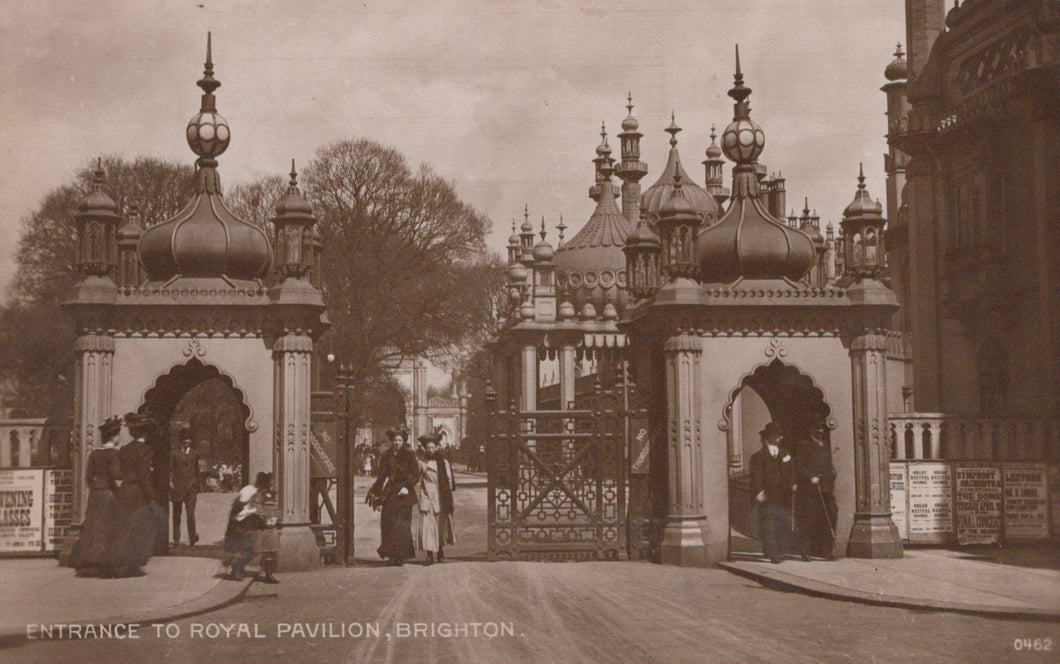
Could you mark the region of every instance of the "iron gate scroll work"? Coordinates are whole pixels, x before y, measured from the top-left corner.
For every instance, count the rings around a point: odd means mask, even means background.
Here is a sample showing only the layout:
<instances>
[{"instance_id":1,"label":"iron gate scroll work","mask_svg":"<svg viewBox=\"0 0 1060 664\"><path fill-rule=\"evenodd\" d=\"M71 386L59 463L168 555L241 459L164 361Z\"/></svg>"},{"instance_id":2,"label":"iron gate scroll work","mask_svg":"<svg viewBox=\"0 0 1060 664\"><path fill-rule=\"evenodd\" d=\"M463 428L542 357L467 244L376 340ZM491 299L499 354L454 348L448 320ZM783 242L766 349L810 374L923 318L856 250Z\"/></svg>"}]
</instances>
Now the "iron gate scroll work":
<instances>
[{"instance_id":1,"label":"iron gate scroll work","mask_svg":"<svg viewBox=\"0 0 1060 664\"><path fill-rule=\"evenodd\" d=\"M488 397L491 423L488 450L488 552L490 559L546 560L615 560L624 549L625 488L622 423L615 394L597 389L587 410L518 412L514 407L499 412L492 397Z\"/></svg>"}]
</instances>

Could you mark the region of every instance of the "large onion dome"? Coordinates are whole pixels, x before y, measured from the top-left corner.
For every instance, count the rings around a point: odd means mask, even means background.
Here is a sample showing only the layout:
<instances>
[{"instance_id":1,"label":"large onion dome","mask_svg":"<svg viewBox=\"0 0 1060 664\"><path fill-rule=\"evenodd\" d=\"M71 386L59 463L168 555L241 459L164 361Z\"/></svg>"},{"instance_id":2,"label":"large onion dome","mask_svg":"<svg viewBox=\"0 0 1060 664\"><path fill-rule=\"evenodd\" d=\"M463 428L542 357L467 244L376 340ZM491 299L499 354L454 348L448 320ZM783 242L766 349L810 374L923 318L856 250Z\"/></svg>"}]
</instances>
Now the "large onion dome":
<instances>
[{"instance_id":1,"label":"large onion dome","mask_svg":"<svg viewBox=\"0 0 1060 664\"><path fill-rule=\"evenodd\" d=\"M740 279L801 279L815 262L814 245L808 236L773 218L759 198L759 184L755 172L755 161L764 148L764 134L759 126L750 119L749 107L746 101L752 90L744 86L737 48L735 84L728 94L736 101L734 120L724 131L722 145L727 156L735 162L732 202L722 219L714 226L703 231L699 236L700 266L703 282L731 283Z\"/></svg>"},{"instance_id":2,"label":"large onion dome","mask_svg":"<svg viewBox=\"0 0 1060 664\"><path fill-rule=\"evenodd\" d=\"M226 150L230 137L228 123L217 111L214 91L221 83L214 78L210 40L208 36L207 54L203 78L196 83L204 92L200 111L190 121L186 133L189 146L199 157L196 163L196 188L191 201L174 217L143 232L138 249L140 260L151 281L165 281L175 277L223 277L246 280L265 277L269 271L272 259L272 249L266 234L259 228L236 217L226 206L222 198L216 158Z\"/></svg>"},{"instance_id":3,"label":"large onion dome","mask_svg":"<svg viewBox=\"0 0 1060 664\"><path fill-rule=\"evenodd\" d=\"M575 310L585 312L585 304L591 304L595 312L603 312L610 302L620 313L627 303L626 284L626 259L623 250L629 229L627 220L615 202L611 165L605 163L600 196L595 210L586 224L575 236L560 245L555 251L553 262L555 266L557 286L565 292L568 300L573 303Z\"/></svg>"},{"instance_id":4,"label":"large onion dome","mask_svg":"<svg viewBox=\"0 0 1060 664\"><path fill-rule=\"evenodd\" d=\"M641 215L653 224L658 221L661 208L673 195L675 176L679 174L685 197L706 224L711 224L721 214L721 209L714 197L703 188L695 184L682 167L678 150L676 136L681 130L672 114L672 121L665 131L671 135L670 142L671 147L665 167L656 182L642 193L640 201Z\"/></svg>"}]
</instances>

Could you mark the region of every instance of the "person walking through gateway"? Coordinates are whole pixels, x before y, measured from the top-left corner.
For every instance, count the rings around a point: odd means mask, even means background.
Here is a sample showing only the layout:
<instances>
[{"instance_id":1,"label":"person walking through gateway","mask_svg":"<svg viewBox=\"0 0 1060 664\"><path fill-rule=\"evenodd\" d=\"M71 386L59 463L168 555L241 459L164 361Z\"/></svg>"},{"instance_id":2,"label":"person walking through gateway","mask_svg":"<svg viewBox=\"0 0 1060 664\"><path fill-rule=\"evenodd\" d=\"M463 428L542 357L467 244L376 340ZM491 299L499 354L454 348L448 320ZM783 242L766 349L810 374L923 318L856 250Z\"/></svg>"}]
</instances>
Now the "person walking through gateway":
<instances>
[{"instance_id":1,"label":"person walking through gateway","mask_svg":"<svg viewBox=\"0 0 1060 664\"><path fill-rule=\"evenodd\" d=\"M453 493L455 486L451 464L439 447L441 437L437 434L427 434L419 438L425 449L425 459L419 462L421 477L417 492L420 517L420 526L418 532L418 547L426 552L426 565L434 564L436 555L438 563L443 560L444 552L443 545L455 543L455 531L453 521L454 504Z\"/></svg>"},{"instance_id":2,"label":"person walking through gateway","mask_svg":"<svg viewBox=\"0 0 1060 664\"><path fill-rule=\"evenodd\" d=\"M770 421L760 432L762 448L751 456L751 484L758 510L758 531L765 555L773 564L780 563L780 539L788 529L789 506L796 488L796 481L791 456L781 451L779 446L783 439L781 427Z\"/></svg>"},{"instance_id":3,"label":"person walking through gateway","mask_svg":"<svg viewBox=\"0 0 1060 664\"><path fill-rule=\"evenodd\" d=\"M834 496L834 485L836 474L827 440L827 434L823 425L815 425L811 430L809 440L801 440L795 449L795 468L798 481L795 504L796 529L802 560L809 562L811 555L826 558L833 558L834 528L836 513L836 504Z\"/></svg>"},{"instance_id":4,"label":"person walking through gateway","mask_svg":"<svg viewBox=\"0 0 1060 664\"><path fill-rule=\"evenodd\" d=\"M189 544L193 546L199 539L196 528L195 514L197 495L200 490L198 473L199 455L192 445L192 429L185 427L180 430L180 447L173 451L170 458L170 498L172 509L173 532L172 534L174 547L179 544L182 507L186 509Z\"/></svg>"},{"instance_id":5,"label":"person walking through gateway","mask_svg":"<svg viewBox=\"0 0 1060 664\"><path fill-rule=\"evenodd\" d=\"M101 576L108 577L112 575L108 554L108 547L112 534L109 519L121 475L116 440L122 425L121 418L115 416L106 420L99 428L102 445L91 452L88 457L85 481L89 489L89 494L86 511L76 549L72 555L71 565L77 569L78 575L86 574L90 569L96 569Z\"/></svg>"},{"instance_id":6,"label":"person walking through gateway","mask_svg":"<svg viewBox=\"0 0 1060 664\"><path fill-rule=\"evenodd\" d=\"M401 566L407 560L415 557L415 550L411 532L412 508L417 502L415 491L419 478L419 467L415 454L406 444L405 433L391 429L386 434L391 443L390 449L385 452L380 460L377 478L369 490L366 501L374 509L382 509L380 522L381 534L381 543L377 550L380 557L391 560L391 564Z\"/></svg>"}]
</instances>

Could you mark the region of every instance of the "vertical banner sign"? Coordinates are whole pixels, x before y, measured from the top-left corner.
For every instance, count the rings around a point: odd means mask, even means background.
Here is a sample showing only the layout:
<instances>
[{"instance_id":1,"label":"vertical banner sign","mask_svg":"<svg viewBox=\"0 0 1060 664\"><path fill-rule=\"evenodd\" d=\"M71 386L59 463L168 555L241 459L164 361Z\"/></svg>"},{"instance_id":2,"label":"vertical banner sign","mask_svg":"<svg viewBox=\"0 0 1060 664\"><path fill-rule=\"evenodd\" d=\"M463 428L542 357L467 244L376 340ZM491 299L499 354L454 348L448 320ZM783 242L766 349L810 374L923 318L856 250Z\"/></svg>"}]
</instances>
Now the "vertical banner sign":
<instances>
[{"instance_id":1,"label":"vertical banner sign","mask_svg":"<svg viewBox=\"0 0 1060 664\"><path fill-rule=\"evenodd\" d=\"M957 462L955 470L956 503L957 515L957 538L959 544L991 544L1000 542L1001 532L1002 489L1001 472L997 463L981 462Z\"/></svg>"},{"instance_id":2,"label":"vertical banner sign","mask_svg":"<svg viewBox=\"0 0 1060 664\"><path fill-rule=\"evenodd\" d=\"M344 423L337 421L311 421L311 447L310 454L311 478L334 478L338 476L337 461L338 441L341 437L338 430Z\"/></svg>"},{"instance_id":3,"label":"vertical banner sign","mask_svg":"<svg viewBox=\"0 0 1060 664\"><path fill-rule=\"evenodd\" d=\"M1047 487L1046 478L1046 464L1006 462L1002 464L1004 479L1005 539L1047 539L1049 535Z\"/></svg>"},{"instance_id":4,"label":"vertical banner sign","mask_svg":"<svg viewBox=\"0 0 1060 664\"><path fill-rule=\"evenodd\" d=\"M632 435L632 443L630 447L631 469L632 474L650 474L650 448L648 430L648 419L644 417L633 417L630 421L630 427Z\"/></svg>"},{"instance_id":5,"label":"vertical banner sign","mask_svg":"<svg viewBox=\"0 0 1060 664\"><path fill-rule=\"evenodd\" d=\"M900 461L891 461L889 470L890 474L890 488L892 520L898 530L902 540L909 540L908 497L908 463Z\"/></svg>"},{"instance_id":6,"label":"vertical banner sign","mask_svg":"<svg viewBox=\"0 0 1060 664\"><path fill-rule=\"evenodd\" d=\"M1051 500L1052 530L1052 536L1055 538L1060 538L1060 466L1056 465L1049 466L1050 476L1049 485Z\"/></svg>"},{"instance_id":7,"label":"vertical banner sign","mask_svg":"<svg viewBox=\"0 0 1060 664\"><path fill-rule=\"evenodd\" d=\"M0 469L0 553L40 553L42 549L43 523L43 469Z\"/></svg>"},{"instance_id":8,"label":"vertical banner sign","mask_svg":"<svg viewBox=\"0 0 1060 664\"><path fill-rule=\"evenodd\" d=\"M951 465L947 462L909 462L909 526L910 542L939 542L949 540L953 532L952 483Z\"/></svg>"},{"instance_id":9,"label":"vertical banner sign","mask_svg":"<svg viewBox=\"0 0 1060 664\"><path fill-rule=\"evenodd\" d=\"M59 550L72 520L73 508L73 471L68 469L52 469L45 471L44 496L44 552L53 552Z\"/></svg>"}]
</instances>

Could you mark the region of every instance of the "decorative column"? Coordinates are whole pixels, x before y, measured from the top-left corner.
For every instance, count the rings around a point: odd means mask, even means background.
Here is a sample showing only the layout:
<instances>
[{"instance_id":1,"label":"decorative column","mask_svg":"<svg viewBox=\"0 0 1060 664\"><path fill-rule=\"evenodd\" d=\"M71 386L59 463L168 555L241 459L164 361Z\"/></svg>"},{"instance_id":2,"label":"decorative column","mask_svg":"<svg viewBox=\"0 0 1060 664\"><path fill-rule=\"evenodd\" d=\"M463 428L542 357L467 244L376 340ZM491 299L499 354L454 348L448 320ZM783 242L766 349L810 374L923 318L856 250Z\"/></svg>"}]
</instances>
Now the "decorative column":
<instances>
[{"instance_id":1,"label":"decorative column","mask_svg":"<svg viewBox=\"0 0 1060 664\"><path fill-rule=\"evenodd\" d=\"M576 378L575 374L576 354L576 348L572 345L563 345L560 350L559 355L559 379L560 401L560 410L566 410L572 408L576 397L575 392Z\"/></svg>"},{"instance_id":2,"label":"decorative column","mask_svg":"<svg viewBox=\"0 0 1060 664\"><path fill-rule=\"evenodd\" d=\"M114 349L114 338L109 336L91 334L78 337L74 346L77 362L75 367L74 428L75 441L71 448L73 457L74 505L73 519L76 524L83 520L87 502L88 487L84 483L85 466L89 453L100 445L98 427L103 421L116 414L112 412L112 372Z\"/></svg>"},{"instance_id":3,"label":"decorative column","mask_svg":"<svg viewBox=\"0 0 1060 664\"><path fill-rule=\"evenodd\" d=\"M683 566L704 566L710 563L704 536L706 521L703 499L702 476L702 430L700 418L700 400L699 377L701 349L699 339L685 331L665 342L664 350L666 369L667 434L669 467L669 512L660 547L662 563Z\"/></svg>"},{"instance_id":4,"label":"decorative column","mask_svg":"<svg viewBox=\"0 0 1060 664\"><path fill-rule=\"evenodd\" d=\"M866 331L853 339L851 348L855 475L856 508L847 551L847 556L862 558L897 558L903 556L899 533L891 518L889 479L889 450L886 394L886 335L881 331Z\"/></svg>"},{"instance_id":5,"label":"decorative column","mask_svg":"<svg viewBox=\"0 0 1060 664\"><path fill-rule=\"evenodd\" d=\"M527 345L522 347L520 357L521 361L520 374L520 408L523 412L537 410L538 368L538 355L536 345Z\"/></svg>"},{"instance_id":6,"label":"decorative column","mask_svg":"<svg viewBox=\"0 0 1060 664\"><path fill-rule=\"evenodd\" d=\"M292 332L278 338L274 347L274 396L275 400L274 421L274 465L275 471L274 486L278 491L281 523L283 527L279 560L280 569L293 570L315 569L321 565L315 537L309 527L310 469L310 414L312 338L306 334Z\"/></svg>"},{"instance_id":7,"label":"decorative column","mask_svg":"<svg viewBox=\"0 0 1060 664\"><path fill-rule=\"evenodd\" d=\"M417 356L414 361L413 386L414 421L409 443L414 443L419 436L429 433L430 424L428 418L428 396L427 363L425 359Z\"/></svg>"}]
</instances>

